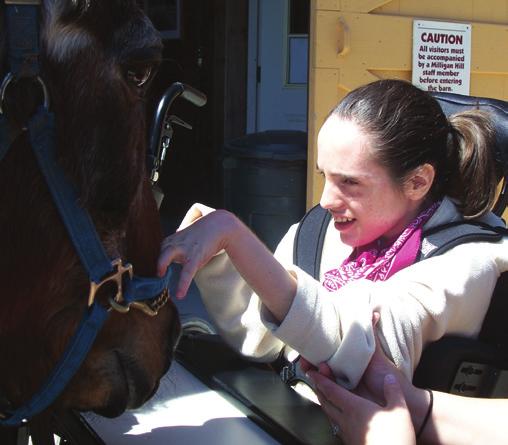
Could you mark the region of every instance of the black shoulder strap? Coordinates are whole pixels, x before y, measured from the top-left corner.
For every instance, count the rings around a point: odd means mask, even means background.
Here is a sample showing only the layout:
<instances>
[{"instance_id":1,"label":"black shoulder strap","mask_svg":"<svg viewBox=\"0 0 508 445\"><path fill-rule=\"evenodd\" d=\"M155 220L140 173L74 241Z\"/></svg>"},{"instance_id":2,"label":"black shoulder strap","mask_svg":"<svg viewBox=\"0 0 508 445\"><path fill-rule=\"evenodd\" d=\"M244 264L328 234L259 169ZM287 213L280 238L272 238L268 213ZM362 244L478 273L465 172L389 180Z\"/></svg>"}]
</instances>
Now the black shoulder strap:
<instances>
[{"instance_id":1,"label":"black shoulder strap","mask_svg":"<svg viewBox=\"0 0 508 445\"><path fill-rule=\"evenodd\" d=\"M440 254L460 244L480 241L495 242L508 235L508 230L503 227L494 227L481 222L465 221L460 221L441 225L424 232L420 258L423 259ZM508 272L504 272L500 276L493 292L490 304L482 325L478 339L499 348L508 349L508 329L505 321L508 310Z\"/></svg>"},{"instance_id":2,"label":"black shoulder strap","mask_svg":"<svg viewBox=\"0 0 508 445\"><path fill-rule=\"evenodd\" d=\"M466 221L462 220L440 225L424 231L422 238L422 243L420 253L418 260L426 259L441 254L458 245L470 242L478 242L482 241L489 242L497 242L504 236L508 236L508 230L503 227L496 227L477 221Z\"/></svg>"},{"instance_id":3,"label":"black shoulder strap","mask_svg":"<svg viewBox=\"0 0 508 445\"><path fill-rule=\"evenodd\" d=\"M329 212L324 209L319 205L316 205L305 214L299 224L295 237L293 251L293 263L312 276L316 279L319 279L319 272L323 245L326 232L331 217Z\"/></svg>"}]
</instances>

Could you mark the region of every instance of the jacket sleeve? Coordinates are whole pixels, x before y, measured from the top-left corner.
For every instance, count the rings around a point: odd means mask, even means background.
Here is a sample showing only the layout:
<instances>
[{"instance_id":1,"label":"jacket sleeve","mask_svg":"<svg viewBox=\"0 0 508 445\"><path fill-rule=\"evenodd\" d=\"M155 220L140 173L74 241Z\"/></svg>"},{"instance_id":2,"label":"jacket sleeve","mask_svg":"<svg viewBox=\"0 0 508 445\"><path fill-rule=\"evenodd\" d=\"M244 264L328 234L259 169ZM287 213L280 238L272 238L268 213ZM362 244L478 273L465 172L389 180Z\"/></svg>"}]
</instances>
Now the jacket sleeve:
<instances>
[{"instance_id":1,"label":"jacket sleeve","mask_svg":"<svg viewBox=\"0 0 508 445\"><path fill-rule=\"evenodd\" d=\"M273 361L278 357L285 344L279 339L266 327L261 318L261 303L258 297L241 277L225 252L221 252L196 274L195 280L200 292L204 305L215 324L221 337L231 346L243 354L255 360L262 361ZM292 255L293 241L297 226L293 225L276 248L275 257L286 267L292 263Z\"/></svg>"},{"instance_id":2,"label":"jacket sleeve","mask_svg":"<svg viewBox=\"0 0 508 445\"><path fill-rule=\"evenodd\" d=\"M415 264L399 272L383 283L360 280L349 283L336 292L330 293L304 272L293 266L298 279L297 295L285 319L278 325L265 321L275 335L313 363L327 362L343 385L351 389L357 385L374 351L375 341L372 323L372 311L378 311L381 317L377 328L382 345L398 367L410 378L420 358L424 346L448 333L476 336L479 331L498 277L508 267L506 255L508 244L506 240L499 243L472 243L460 245L443 254Z\"/></svg>"}]
</instances>

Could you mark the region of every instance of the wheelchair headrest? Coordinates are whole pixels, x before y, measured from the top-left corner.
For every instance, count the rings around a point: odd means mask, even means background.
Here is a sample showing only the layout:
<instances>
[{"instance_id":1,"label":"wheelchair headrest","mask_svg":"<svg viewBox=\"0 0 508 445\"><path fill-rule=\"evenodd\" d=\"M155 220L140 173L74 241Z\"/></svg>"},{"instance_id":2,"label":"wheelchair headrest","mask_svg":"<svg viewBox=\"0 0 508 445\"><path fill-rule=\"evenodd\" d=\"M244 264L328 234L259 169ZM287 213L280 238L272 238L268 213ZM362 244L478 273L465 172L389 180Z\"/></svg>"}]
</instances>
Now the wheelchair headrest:
<instances>
[{"instance_id":1,"label":"wheelchair headrest","mask_svg":"<svg viewBox=\"0 0 508 445\"><path fill-rule=\"evenodd\" d=\"M490 114L494 127L496 140L495 153L495 157L504 178L504 182L501 193L494 207L494 212L500 216L508 203L508 106L508 102L496 99L479 97L467 96L451 93L431 93L433 97L437 99L442 109L446 116L470 109L477 109L482 110Z\"/></svg>"}]
</instances>

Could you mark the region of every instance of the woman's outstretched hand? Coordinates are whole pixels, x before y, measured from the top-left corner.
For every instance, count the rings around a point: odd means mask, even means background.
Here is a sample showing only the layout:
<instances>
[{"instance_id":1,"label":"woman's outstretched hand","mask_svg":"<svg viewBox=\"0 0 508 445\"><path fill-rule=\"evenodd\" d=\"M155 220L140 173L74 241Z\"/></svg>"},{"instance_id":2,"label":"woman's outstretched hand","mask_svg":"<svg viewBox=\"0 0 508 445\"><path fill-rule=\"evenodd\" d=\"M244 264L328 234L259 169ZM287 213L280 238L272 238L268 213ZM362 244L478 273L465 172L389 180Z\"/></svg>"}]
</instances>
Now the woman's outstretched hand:
<instances>
[{"instance_id":1,"label":"woman's outstretched hand","mask_svg":"<svg viewBox=\"0 0 508 445\"><path fill-rule=\"evenodd\" d=\"M254 233L233 214L225 210L215 210L200 204L195 204L187 213L176 233L169 236L163 241L158 264L158 272L161 277L172 262L183 265L176 291L176 298L180 299L184 297L197 271L209 262L212 257L224 250L240 275L258 296L277 320L283 320L289 309L296 293L297 281L276 259L270 251L257 237Z\"/></svg>"},{"instance_id":2,"label":"woman's outstretched hand","mask_svg":"<svg viewBox=\"0 0 508 445\"><path fill-rule=\"evenodd\" d=\"M179 282L176 291L176 298L180 299L185 296L196 272L208 262L212 257L225 248L229 237L233 237L236 218L233 214L224 210L216 210L201 204L194 204L188 211L176 232L164 239L158 262L158 273L162 277L170 264L177 263L182 265Z\"/></svg>"}]
</instances>

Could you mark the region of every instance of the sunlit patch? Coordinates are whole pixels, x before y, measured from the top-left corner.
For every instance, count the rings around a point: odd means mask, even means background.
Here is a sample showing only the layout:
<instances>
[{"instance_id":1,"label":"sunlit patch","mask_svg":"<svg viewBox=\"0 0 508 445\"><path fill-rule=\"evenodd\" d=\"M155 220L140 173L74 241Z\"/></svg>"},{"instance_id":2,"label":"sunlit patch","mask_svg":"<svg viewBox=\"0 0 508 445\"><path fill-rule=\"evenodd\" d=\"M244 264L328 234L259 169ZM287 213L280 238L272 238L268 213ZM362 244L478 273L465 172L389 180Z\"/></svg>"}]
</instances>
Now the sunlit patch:
<instances>
[{"instance_id":1,"label":"sunlit patch","mask_svg":"<svg viewBox=\"0 0 508 445\"><path fill-rule=\"evenodd\" d=\"M108 419L90 413L84 414L85 419L106 443L128 444L147 443L181 443L182 433L188 440L190 433L195 440L188 443L205 443L207 437L221 437L225 443L234 443L233 440L241 437L243 442L248 444L275 443L268 435L253 423L235 406L219 394L209 388L177 363L173 363L169 372L163 377L158 392L143 407L125 413L118 418Z\"/></svg>"}]
</instances>

